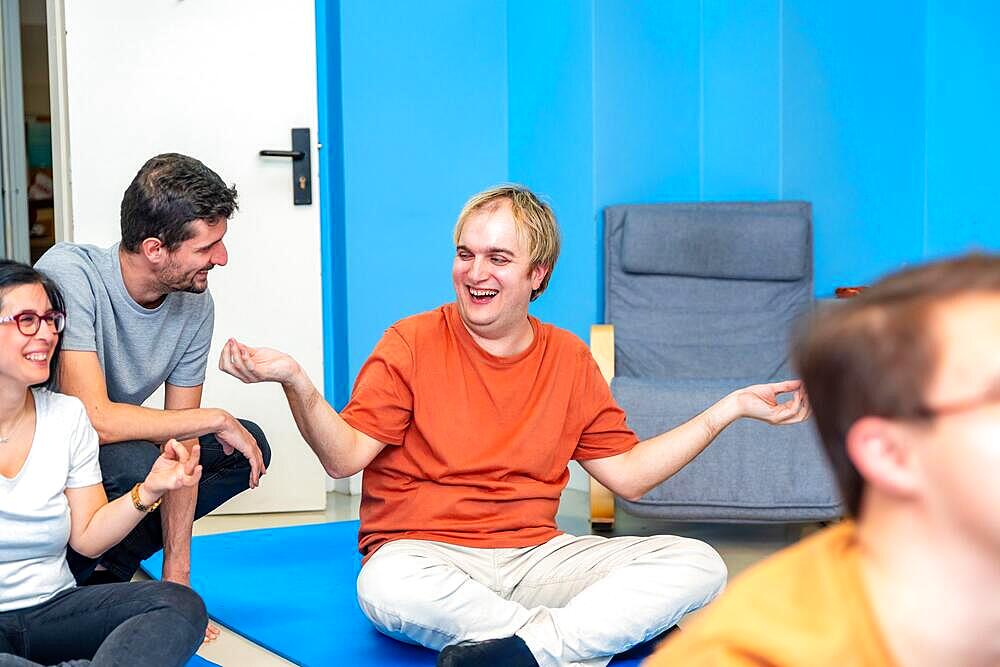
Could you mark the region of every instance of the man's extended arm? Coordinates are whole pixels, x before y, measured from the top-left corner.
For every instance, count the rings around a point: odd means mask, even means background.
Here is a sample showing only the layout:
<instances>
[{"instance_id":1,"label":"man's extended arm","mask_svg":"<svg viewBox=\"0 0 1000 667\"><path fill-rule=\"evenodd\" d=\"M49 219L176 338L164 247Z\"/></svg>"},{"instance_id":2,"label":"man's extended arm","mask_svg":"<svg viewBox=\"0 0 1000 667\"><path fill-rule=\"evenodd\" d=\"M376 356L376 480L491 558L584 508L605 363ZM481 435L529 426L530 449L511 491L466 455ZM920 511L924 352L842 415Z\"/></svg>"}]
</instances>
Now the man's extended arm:
<instances>
[{"instance_id":1,"label":"man's extended arm","mask_svg":"<svg viewBox=\"0 0 1000 667\"><path fill-rule=\"evenodd\" d=\"M265 348L251 348L231 339L223 348L219 368L246 383L273 381L281 384L298 427L303 437L314 452L329 475L336 478L346 477L358 472L368 465L386 445L352 427L328 404L296 361L288 354Z\"/></svg>"},{"instance_id":2,"label":"man's extended arm","mask_svg":"<svg viewBox=\"0 0 1000 667\"><path fill-rule=\"evenodd\" d=\"M190 545L198 487L195 485L178 489L164 496L161 508L162 531L164 548L163 579L190 586ZM192 387L178 387L166 383L164 401L164 411L179 410L192 410L200 408L202 386ZM199 443L197 437L181 441L182 446L189 450Z\"/></svg>"},{"instance_id":3,"label":"man's extended arm","mask_svg":"<svg viewBox=\"0 0 1000 667\"><path fill-rule=\"evenodd\" d=\"M748 417L774 424L793 424L808 418L810 412L806 396L798 380L751 386L731 393L695 417L671 430L643 441L627 452L614 456L580 462L584 469L598 481L620 497L634 501L642 497L645 493L677 472L704 450L728 425L742 417ZM792 399L782 403L777 402L778 394L794 392Z\"/></svg>"},{"instance_id":4,"label":"man's extended arm","mask_svg":"<svg viewBox=\"0 0 1000 667\"><path fill-rule=\"evenodd\" d=\"M102 444L132 440L146 440L154 442L165 442L171 438L187 440L213 432L225 447L238 450L247 457L251 467L250 484L255 488L263 471L263 458L254 438L233 416L221 409L203 408L172 410L160 410L111 401L108 396L104 375L96 352L64 350L60 356L59 386L61 392L76 396L82 401Z\"/></svg>"}]
</instances>

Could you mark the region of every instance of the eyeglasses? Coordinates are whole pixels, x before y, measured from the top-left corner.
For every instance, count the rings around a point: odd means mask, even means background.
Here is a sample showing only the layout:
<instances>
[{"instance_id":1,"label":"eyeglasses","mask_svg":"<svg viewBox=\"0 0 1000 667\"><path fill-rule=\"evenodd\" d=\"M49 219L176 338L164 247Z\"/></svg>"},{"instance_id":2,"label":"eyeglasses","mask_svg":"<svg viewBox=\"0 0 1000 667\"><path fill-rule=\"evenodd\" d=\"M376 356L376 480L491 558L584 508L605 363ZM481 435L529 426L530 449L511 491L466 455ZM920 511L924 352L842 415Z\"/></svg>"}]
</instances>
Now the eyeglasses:
<instances>
[{"instance_id":1,"label":"eyeglasses","mask_svg":"<svg viewBox=\"0 0 1000 667\"><path fill-rule=\"evenodd\" d=\"M57 333L62 332L65 326L66 318L65 313L55 310L50 310L41 314L34 311L23 311L14 315L4 317L0 317L0 324L15 322L20 333L26 336L34 336L39 330L43 320L52 332Z\"/></svg>"},{"instance_id":2,"label":"eyeglasses","mask_svg":"<svg viewBox=\"0 0 1000 667\"><path fill-rule=\"evenodd\" d=\"M996 404L1000 404L1000 387L997 388L977 397L954 403L940 406L933 406L924 405L919 408L918 412L918 416L923 419L930 419L965 413L986 406Z\"/></svg>"}]
</instances>

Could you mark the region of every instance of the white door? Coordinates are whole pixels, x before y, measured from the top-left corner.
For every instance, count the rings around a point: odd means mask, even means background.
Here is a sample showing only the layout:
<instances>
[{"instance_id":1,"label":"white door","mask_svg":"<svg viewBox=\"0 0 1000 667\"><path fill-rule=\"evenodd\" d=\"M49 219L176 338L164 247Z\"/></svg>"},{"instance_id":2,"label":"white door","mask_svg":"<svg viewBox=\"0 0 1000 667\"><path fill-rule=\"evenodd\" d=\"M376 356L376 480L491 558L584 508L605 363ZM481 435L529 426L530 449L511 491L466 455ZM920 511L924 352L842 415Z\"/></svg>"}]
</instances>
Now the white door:
<instances>
[{"instance_id":1,"label":"white door","mask_svg":"<svg viewBox=\"0 0 1000 667\"><path fill-rule=\"evenodd\" d=\"M319 509L325 506L325 474L297 431L280 388L274 385L244 385L217 370L218 352L228 337L285 350L296 356L319 388L323 379L319 211L316 144L317 98L314 7L312 1L248 2L241 0L103 0L99 2L65 2L66 96L74 242L109 245L119 239L119 210L122 194L145 159L161 152L180 152L200 159L238 189L240 209L228 227L229 265L212 271L209 284L216 304L216 326L203 402L260 423L274 451L271 467L258 489L228 502L224 511L249 512ZM259 149L290 149L290 129L295 127L312 129L313 205L293 206L291 163L286 159L258 157Z\"/></svg>"}]
</instances>

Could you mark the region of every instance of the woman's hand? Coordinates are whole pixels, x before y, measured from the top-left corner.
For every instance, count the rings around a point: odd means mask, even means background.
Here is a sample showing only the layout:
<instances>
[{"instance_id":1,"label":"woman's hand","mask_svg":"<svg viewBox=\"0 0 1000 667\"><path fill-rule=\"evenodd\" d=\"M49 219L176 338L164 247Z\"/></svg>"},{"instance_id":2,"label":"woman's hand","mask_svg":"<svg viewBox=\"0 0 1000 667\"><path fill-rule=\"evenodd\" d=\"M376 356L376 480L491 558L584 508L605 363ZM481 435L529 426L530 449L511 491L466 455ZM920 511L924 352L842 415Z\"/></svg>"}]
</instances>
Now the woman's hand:
<instances>
[{"instance_id":1,"label":"woman's hand","mask_svg":"<svg viewBox=\"0 0 1000 667\"><path fill-rule=\"evenodd\" d=\"M141 487L157 498L168 492L183 487L190 487L196 485L200 479L203 467L199 464L200 454L200 445L195 445L189 451L175 439L171 439L165 445L160 456L156 460Z\"/></svg>"}]
</instances>

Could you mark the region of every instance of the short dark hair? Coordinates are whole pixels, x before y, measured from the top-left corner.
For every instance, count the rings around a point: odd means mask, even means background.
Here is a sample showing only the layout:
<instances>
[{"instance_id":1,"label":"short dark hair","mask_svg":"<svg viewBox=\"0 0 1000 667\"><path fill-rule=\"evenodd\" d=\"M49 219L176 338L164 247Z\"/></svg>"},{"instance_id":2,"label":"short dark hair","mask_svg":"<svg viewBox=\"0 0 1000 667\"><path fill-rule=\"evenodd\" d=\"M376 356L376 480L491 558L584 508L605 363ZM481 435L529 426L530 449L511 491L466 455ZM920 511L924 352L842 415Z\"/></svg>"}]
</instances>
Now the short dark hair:
<instances>
[{"instance_id":1,"label":"short dark hair","mask_svg":"<svg viewBox=\"0 0 1000 667\"><path fill-rule=\"evenodd\" d=\"M895 273L848 301L823 307L814 314L794 343L793 358L809 395L818 428L850 515L858 516L865 482L847 455L846 438L851 426L865 416L918 420L927 416L925 393L936 369L941 349L929 321L934 307L958 297L975 294L1000 292L1000 255L977 254L927 264Z\"/></svg>"},{"instance_id":2,"label":"short dark hair","mask_svg":"<svg viewBox=\"0 0 1000 667\"><path fill-rule=\"evenodd\" d=\"M0 259L0 308L2 308L4 296L10 289L24 285L38 284L43 287L51 304L52 309L65 312L65 305L61 292L55 283L43 273L25 264L7 259ZM49 377L47 381L37 385L54 391L58 382L59 358L62 342L62 337L60 334L49 361Z\"/></svg>"},{"instance_id":3,"label":"short dark hair","mask_svg":"<svg viewBox=\"0 0 1000 667\"><path fill-rule=\"evenodd\" d=\"M222 219L228 219L238 208L236 186L227 187L219 176L197 159L175 153L165 153L152 158L144 164L124 193L121 208L122 245L128 252L138 252L141 242L147 238L158 238L170 251L193 235L188 223L201 218L213 224Z\"/></svg>"}]
</instances>

